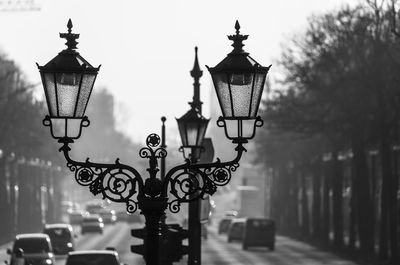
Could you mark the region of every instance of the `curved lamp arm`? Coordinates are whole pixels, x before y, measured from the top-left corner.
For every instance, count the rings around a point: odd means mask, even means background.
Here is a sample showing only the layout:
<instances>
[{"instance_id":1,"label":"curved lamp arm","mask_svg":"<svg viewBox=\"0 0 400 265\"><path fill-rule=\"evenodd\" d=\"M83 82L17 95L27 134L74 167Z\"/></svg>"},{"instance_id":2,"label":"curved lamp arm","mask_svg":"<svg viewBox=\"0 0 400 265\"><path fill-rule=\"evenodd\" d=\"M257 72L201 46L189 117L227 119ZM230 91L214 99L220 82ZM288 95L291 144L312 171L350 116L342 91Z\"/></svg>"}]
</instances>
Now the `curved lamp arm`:
<instances>
[{"instance_id":1,"label":"curved lamp arm","mask_svg":"<svg viewBox=\"0 0 400 265\"><path fill-rule=\"evenodd\" d=\"M95 195L102 194L104 199L106 198L114 202L125 203L127 211L131 213L135 212L140 205L140 200L147 198L168 198L168 206L170 211L175 213L179 211L181 203L189 202L203 197L206 193L212 195L216 191L218 186L223 186L228 184L231 178L232 173L239 167L239 162L245 149L243 145L247 140L237 141L232 141L237 144L235 150L237 153L234 159L227 162L223 162L218 158L214 163L204 164L196 164L188 160L183 164L177 166L169 170L165 177L164 182L157 178L158 168L158 159L167 157L167 153L165 149L159 146L160 142L160 137L156 134L151 134L147 137L146 142L147 147L140 149L139 153L140 157L149 159L149 166L147 170L150 176L144 181L142 177L137 170L116 160L114 164L94 163L87 158L84 162L75 161L70 156L71 149L69 145L80 136L81 128L89 126L89 121L86 116L77 121L79 127L77 131L80 134L75 134L72 138L67 124L71 122L68 118L63 118L62 123L65 127L65 134L53 134L53 124L51 118L46 117L43 125L51 127L53 137L63 144L59 151L63 153L67 163L67 167L75 174L75 178L78 183L83 186L88 186L91 192Z\"/></svg>"},{"instance_id":2,"label":"curved lamp arm","mask_svg":"<svg viewBox=\"0 0 400 265\"><path fill-rule=\"evenodd\" d=\"M181 203L193 201L203 197L206 193L211 195L216 192L218 186L223 186L228 184L231 178L232 173L239 167L239 162L245 149L242 142L238 142L235 151L237 152L236 156L233 160L226 162L221 162L219 158L217 158L216 162L207 164L196 164L192 163L187 159L185 164L179 165L169 170L165 177L165 181L163 183L162 196L168 197L168 188L170 185L170 193L175 197L168 201L169 210L174 213L179 212Z\"/></svg>"},{"instance_id":3,"label":"curved lamp arm","mask_svg":"<svg viewBox=\"0 0 400 265\"><path fill-rule=\"evenodd\" d=\"M138 207L137 196L143 196L143 192L145 191L143 181L137 170L127 165L121 164L117 158L114 164L93 163L87 158L85 162L79 162L72 159L69 154L70 150L69 143L74 142L68 138L64 141L58 140L64 144L58 151L63 152L64 156L67 161L67 167L75 174L75 178L78 183L83 186L89 186L90 191L95 195L102 193L103 197L115 202L125 203L127 212L134 213Z\"/></svg>"}]
</instances>

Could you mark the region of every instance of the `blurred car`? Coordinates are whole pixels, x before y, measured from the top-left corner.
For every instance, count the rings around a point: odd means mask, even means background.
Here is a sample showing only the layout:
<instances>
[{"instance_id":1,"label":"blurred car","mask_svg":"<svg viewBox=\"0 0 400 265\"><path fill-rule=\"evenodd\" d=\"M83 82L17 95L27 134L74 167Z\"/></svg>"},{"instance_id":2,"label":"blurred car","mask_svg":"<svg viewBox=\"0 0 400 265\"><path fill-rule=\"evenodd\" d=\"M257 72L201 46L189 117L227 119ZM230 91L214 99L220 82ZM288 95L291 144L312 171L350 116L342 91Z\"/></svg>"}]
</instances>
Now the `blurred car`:
<instances>
[{"instance_id":1,"label":"blurred car","mask_svg":"<svg viewBox=\"0 0 400 265\"><path fill-rule=\"evenodd\" d=\"M81 251L74 251L69 253L66 261L65 265L123 265L120 261L119 256L117 252L113 250L85 250Z\"/></svg>"},{"instance_id":2,"label":"blurred car","mask_svg":"<svg viewBox=\"0 0 400 265\"><path fill-rule=\"evenodd\" d=\"M218 234L226 233L227 232L232 221L232 218L230 217L226 218L224 218L220 220L218 227Z\"/></svg>"},{"instance_id":3,"label":"blurred car","mask_svg":"<svg viewBox=\"0 0 400 265\"><path fill-rule=\"evenodd\" d=\"M61 202L62 212L64 213L68 213L72 211L73 209L73 202L69 201L63 201Z\"/></svg>"},{"instance_id":4,"label":"blurred car","mask_svg":"<svg viewBox=\"0 0 400 265\"><path fill-rule=\"evenodd\" d=\"M62 224L46 224L44 228L43 233L48 235L50 239L53 249L55 255L65 255L69 252L74 250L74 238L72 226L68 224L64 224L60 223Z\"/></svg>"},{"instance_id":5,"label":"blurred car","mask_svg":"<svg viewBox=\"0 0 400 265\"><path fill-rule=\"evenodd\" d=\"M235 240L241 240L243 239L245 223L246 219L244 218L234 218L236 219L232 219L232 221L227 232L227 241L230 242L234 241Z\"/></svg>"},{"instance_id":6,"label":"blurred car","mask_svg":"<svg viewBox=\"0 0 400 265\"><path fill-rule=\"evenodd\" d=\"M103 219L103 223L106 224L113 224L117 221L117 217L115 211L113 210L104 209L98 212L99 216Z\"/></svg>"},{"instance_id":7,"label":"blurred car","mask_svg":"<svg viewBox=\"0 0 400 265\"><path fill-rule=\"evenodd\" d=\"M142 217L139 213L135 212L136 213L128 213L127 216L128 214L127 221L129 223L142 223L143 221L142 222Z\"/></svg>"},{"instance_id":8,"label":"blurred car","mask_svg":"<svg viewBox=\"0 0 400 265\"><path fill-rule=\"evenodd\" d=\"M134 213L129 213L125 210L121 210L116 212L116 218L118 222L122 221L132 223L142 223L142 218L140 214L136 212Z\"/></svg>"},{"instance_id":9,"label":"blurred car","mask_svg":"<svg viewBox=\"0 0 400 265\"><path fill-rule=\"evenodd\" d=\"M82 235L87 232L98 232L102 234L103 233L104 225L103 221L101 217L97 215L91 215L83 217L83 220L81 224L81 233Z\"/></svg>"},{"instance_id":10,"label":"blurred car","mask_svg":"<svg viewBox=\"0 0 400 265\"><path fill-rule=\"evenodd\" d=\"M224 212L224 216L227 217L234 217L238 216L238 212L235 210L228 210Z\"/></svg>"},{"instance_id":11,"label":"blurred car","mask_svg":"<svg viewBox=\"0 0 400 265\"><path fill-rule=\"evenodd\" d=\"M116 217L118 222L126 222L128 219L128 213L124 210L120 210L116 212Z\"/></svg>"},{"instance_id":12,"label":"blurred car","mask_svg":"<svg viewBox=\"0 0 400 265\"><path fill-rule=\"evenodd\" d=\"M81 223L83 219L84 213L81 211L72 211L68 213L69 221L70 224L72 225L81 224Z\"/></svg>"},{"instance_id":13,"label":"blurred car","mask_svg":"<svg viewBox=\"0 0 400 265\"><path fill-rule=\"evenodd\" d=\"M87 204L85 210L90 214L98 214L105 209L102 204L98 204L97 203L93 204Z\"/></svg>"},{"instance_id":14,"label":"blurred car","mask_svg":"<svg viewBox=\"0 0 400 265\"><path fill-rule=\"evenodd\" d=\"M34 265L51 265L55 264L55 258L49 236L45 234L41 233L30 233L28 234L18 234L15 238L12 249L7 249L7 252L10 256L10 265L17 265L21 264L22 257L25 261L25 264Z\"/></svg>"},{"instance_id":15,"label":"blurred car","mask_svg":"<svg viewBox=\"0 0 400 265\"><path fill-rule=\"evenodd\" d=\"M264 218L248 218L245 223L244 230L244 234L242 242L242 247L245 251L248 247L257 246L263 246L267 247L271 250L274 250L275 246L275 223L273 220Z\"/></svg>"}]
</instances>

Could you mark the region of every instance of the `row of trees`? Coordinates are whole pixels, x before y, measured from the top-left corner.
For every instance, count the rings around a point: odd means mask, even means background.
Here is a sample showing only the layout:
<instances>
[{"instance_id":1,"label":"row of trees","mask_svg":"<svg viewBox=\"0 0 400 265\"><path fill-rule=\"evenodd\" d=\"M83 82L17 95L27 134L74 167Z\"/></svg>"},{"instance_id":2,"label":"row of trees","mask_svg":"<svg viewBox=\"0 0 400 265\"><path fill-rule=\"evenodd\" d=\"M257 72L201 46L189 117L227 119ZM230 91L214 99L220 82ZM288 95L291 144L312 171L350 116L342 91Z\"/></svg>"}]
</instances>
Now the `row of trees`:
<instances>
[{"instance_id":1,"label":"row of trees","mask_svg":"<svg viewBox=\"0 0 400 265\"><path fill-rule=\"evenodd\" d=\"M55 207L60 209L61 200L83 201L88 198L92 198L89 189L84 189L85 198L76 198L72 196L79 194L68 194L68 191L74 191L78 185L70 172L66 171L65 160L59 150L59 145L51 136L49 128L43 126L42 121L47 112L46 103L36 95L40 84L33 85L28 82L15 62L0 53L0 111L2 115L0 121L0 224L0 241L8 241L16 233L39 231L44 222L60 221L60 210L56 213L51 209ZM82 138L72 145L72 151L75 159L83 161L88 157L98 162L114 162L118 156L122 162L128 163L135 162L138 158L138 152L140 148L127 137L117 130L116 119L114 113L114 98L106 89L95 89L88 108L87 114L91 121L91 126L83 130ZM52 213L41 211L43 207ZM47 203L51 206L45 207ZM145 169L144 165L140 167Z\"/></svg>"},{"instance_id":2,"label":"row of trees","mask_svg":"<svg viewBox=\"0 0 400 265\"><path fill-rule=\"evenodd\" d=\"M303 233L310 233L327 240L332 230L335 245L344 246L344 216L349 216L351 231L350 247L354 247L354 242L358 242L360 250L367 255L375 252L375 246L378 246L379 257L384 260L390 258L393 264L398 264L398 237L399 231L398 214L398 200L399 182L397 150L399 142L400 100L400 44L396 35L396 22L398 18L395 1L389 2L368 1L356 7L345 7L322 15L310 17L307 30L293 39L286 47L278 64L278 68L284 73L263 109L263 115L267 125L258 141L259 161L276 173L272 185L278 185L276 190L292 194L308 201L303 206L312 205L310 215L320 216L322 210L332 205L332 211L327 211L327 216L321 224L327 233L311 233L319 230L317 220L313 224L311 232L303 229ZM343 154L351 161L349 175L350 181L346 182L342 164ZM286 181L284 176L292 175L294 168L300 185L292 186L297 182ZM353 208L344 205L343 198L350 193ZM368 154L375 153L379 159L379 163L370 163ZM321 169L323 157L331 162L325 171ZM293 220L307 221L308 214ZM374 235L374 227L378 227L378 240ZM277 197L281 200L291 200L287 197ZM325 198L325 204L321 204L320 198ZM309 213L304 207L302 213Z\"/></svg>"}]
</instances>

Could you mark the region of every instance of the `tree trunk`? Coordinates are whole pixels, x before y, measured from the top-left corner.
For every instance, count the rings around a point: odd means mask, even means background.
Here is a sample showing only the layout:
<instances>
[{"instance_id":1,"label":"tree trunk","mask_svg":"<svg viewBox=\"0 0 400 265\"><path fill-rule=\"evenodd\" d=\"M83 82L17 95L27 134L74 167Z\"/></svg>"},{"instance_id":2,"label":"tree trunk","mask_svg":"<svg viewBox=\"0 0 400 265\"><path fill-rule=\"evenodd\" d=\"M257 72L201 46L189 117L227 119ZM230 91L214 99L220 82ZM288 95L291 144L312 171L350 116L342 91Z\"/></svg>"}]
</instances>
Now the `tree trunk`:
<instances>
[{"instance_id":1,"label":"tree trunk","mask_svg":"<svg viewBox=\"0 0 400 265\"><path fill-rule=\"evenodd\" d=\"M389 238L389 211L390 191L392 170L391 155L391 147L385 131L383 128L381 131L381 144L380 148L381 154L382 173L381 204L380 228L379 249L379 258L383 260L388 259L389 253L389 244L388 246Z\"/></svg>"},{"instance_id":2,"label":"tree trunk","mask_svg":"<svg viewBox=\"0 0 400 265\"><path fill-rule=\"evenodd\" d=\"M308 199L307 192L307 184L306 177L307 177L304 166L302 166L300 171L301 183L301 197L302 215L302 231L304 236L308 236L310 233L309 213Z\"/></svg>"},{"instance_id":3,"label":"tree trunk","mask_svg":"<svg viewBox=\"0 0 400 265\"><path fill-rule=\"evenodd\" d=\"M348 246L350 250L355 250L355 243L357 239L357 206L356 208L358 198L357 193L358 195L358 189L357 189L355 173L354 164L352 160L351 167L351 191L350 206L350 210L349 231L349 241Z\"/></svg>"},{"instance_id":4,"label":"tree trunk","mask_svg":"<svg viewBox=\"0 0 400 265\"><path fill-rule=\"evenodd\" d=\"M398 182L398 151L393 152L393 167L392 182L390 196L390 216L390 246L391 260L392 264L399 264L398 241L399 230L398 229L398 203L397 199L398 187L399 183Z\"/></svg>"},{"instance_id":5,"label":"tree trunk","mask_svg":"<svg viewBox=\"0 0 400 265\"><path fill-rule=\"evenodd\" d=\"M300 165L296 164L295 165L290 172L291 194L291 205L290 210L292 214L292 219L291 226L293 230L297 232L299 227L299 193L298 176L297 172Z\"/></svg>"},{"instance_id":6,"label":"tree trunk","mask_svg":"<svg viewBox=\"0 0 400 265\"><path fill-rule=\"evenodd\" d=\"M330 206L330 199L331 181L331 177L332 173L331 170L325 170L324 174L323 191L323 223L322 232L321 236L324 241L329 242L330 238L330 211L331 213Z\"/></svg>"},{"instance_id":7,"label":"tree trunk","mask_svg":"<svg viewBox=\"0 0 400 265\"><path fill-rule=\"evenodd\" d=\"M337 247L341 247L344 245L343 236L343 171L341 166L341 162L338 159L338 152L339 151L335 150L332 155L331 166L331 172L333 172L332 182L333 200L333 219L334 245Z\"/></svg>"},{"instance_id":8,"label":"tree trunk","mask_svg":"<svg viewBox=\"0 0 400 265\"><path fill-rule=\"evenodd\" d=\"M311 169L312 175L313 187L312 214L312 226L313 236L317 238L321 238L321 183L321 176L319 168L318 170L319 164L316 162L312 162L311 166L312 170Z\"/></svg>"},{"instance_id":9,"label":"tree trunk","mask_svg":"<svg viewBox=\"0 0 400 265\"><path fill-rule=\"evenodd\" d=\"M370 231L373 231L372 222L373 214L371 200L370 180L368 174L365 143L359 133L353 136L352 142L355 170L355 179L357 187L357 199L358 221L358 228L360 243L360 249L363 253L368 254L374 253L374 243L373 236Z\"/></svg>"}]
</instances>

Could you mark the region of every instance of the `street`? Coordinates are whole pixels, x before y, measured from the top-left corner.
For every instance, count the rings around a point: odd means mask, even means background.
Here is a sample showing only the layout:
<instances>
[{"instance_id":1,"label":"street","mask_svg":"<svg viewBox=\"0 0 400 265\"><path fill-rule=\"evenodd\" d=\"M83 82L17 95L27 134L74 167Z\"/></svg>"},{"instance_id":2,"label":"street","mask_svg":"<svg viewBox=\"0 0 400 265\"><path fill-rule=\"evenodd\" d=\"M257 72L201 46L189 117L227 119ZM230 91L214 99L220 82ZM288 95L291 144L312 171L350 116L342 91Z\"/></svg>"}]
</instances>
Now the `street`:
<instances>
[{"instance_id":1,"label":"street","mask_svg":"<svg viewBox=\"0 0 400 265\"><path fill-rule=\"evenodd\" d=\"M342 259L334 255L317 249L307 244L281 236L277 236L276 246L275 251L271 251L265 248L252 248L246 251L242 251L240 242L227 243L226 235L217 235L215 227L210 227L207 241L203 239L202 248L202 265L222 265L226 264L233 265L287 265L291 264L306 265L315 265L319 264L330 265L355 265L356 263ZM75 226L74 228L78 236L76 239L76 250L104 249L107 247L112 247L116 248L120 256L122 263L130 265L138 265L145 264L141 256L135 254L130 252L130 245L135 244L140 244L141 240L130 237L130 228L139 228L143 224L129 224L120 222L114 225L106 225L103 235L94 233L86 234L82 236L79 232L79 227ZM8 259L6 252L6 245L0 251L0 261ZM57 257L57 265L64 265L65 261L65 257ZM187 264L187 255L181 261L179 265Z\"/></svg>"}]
</instances>

